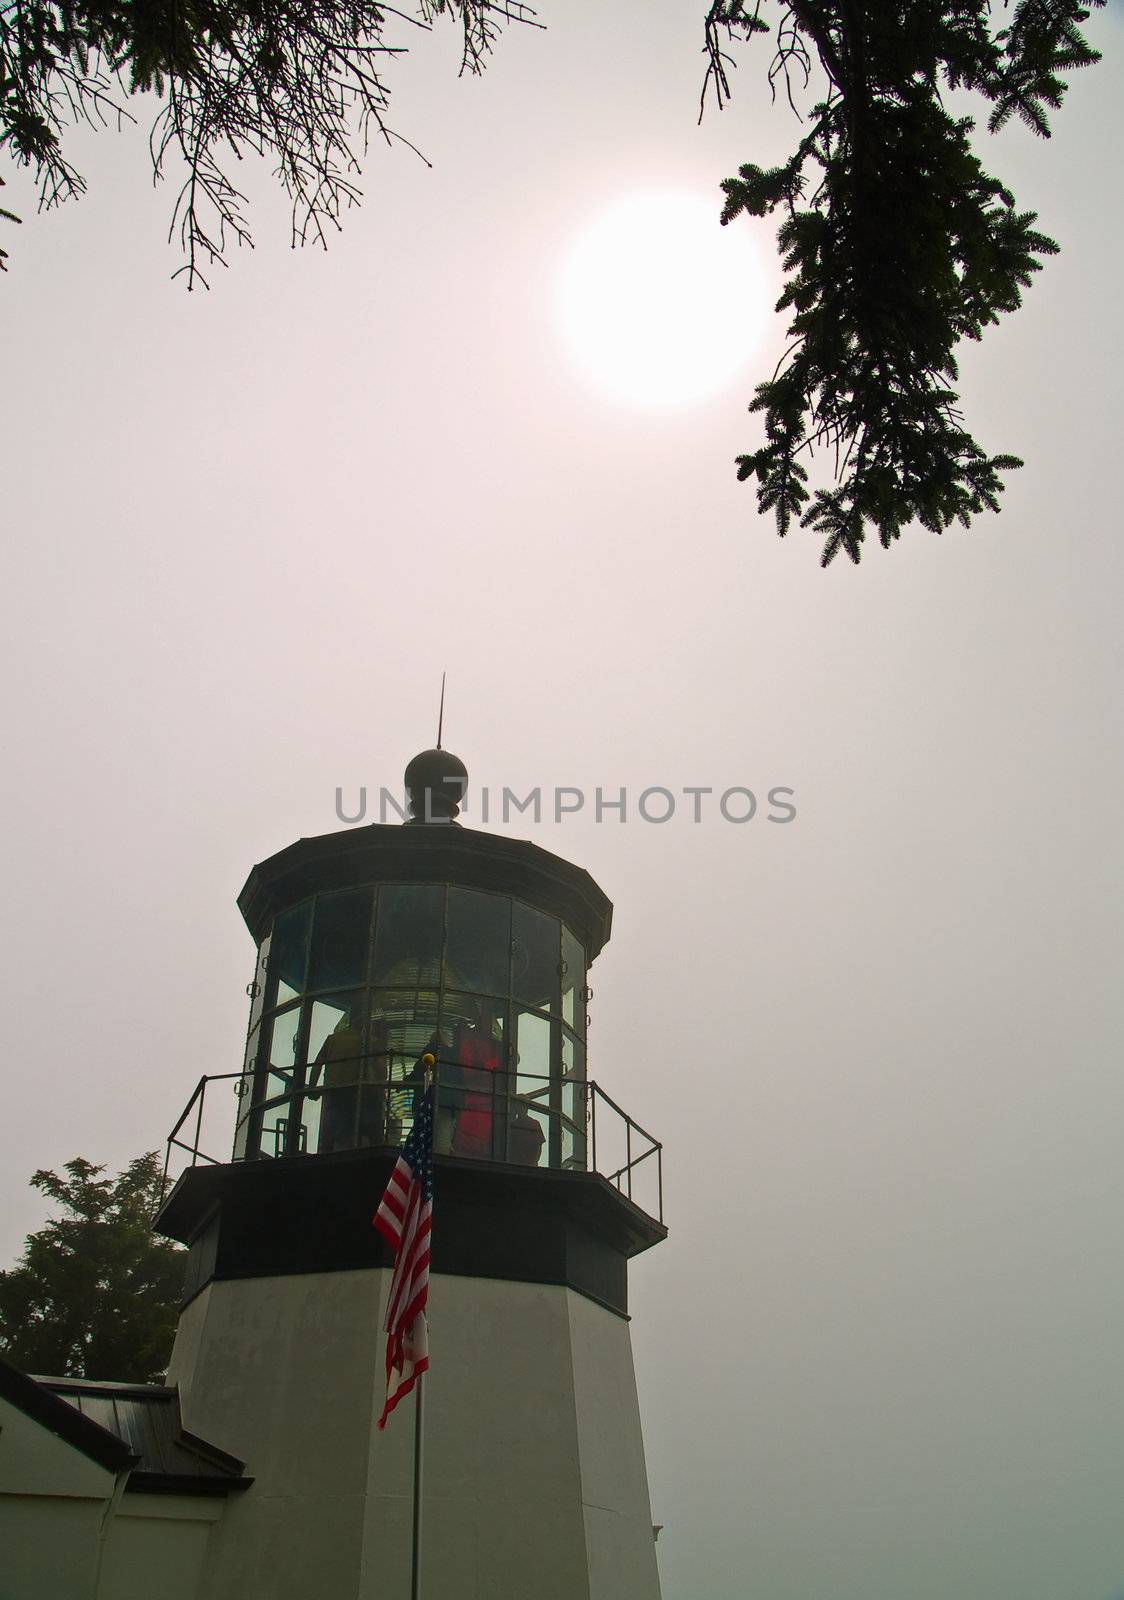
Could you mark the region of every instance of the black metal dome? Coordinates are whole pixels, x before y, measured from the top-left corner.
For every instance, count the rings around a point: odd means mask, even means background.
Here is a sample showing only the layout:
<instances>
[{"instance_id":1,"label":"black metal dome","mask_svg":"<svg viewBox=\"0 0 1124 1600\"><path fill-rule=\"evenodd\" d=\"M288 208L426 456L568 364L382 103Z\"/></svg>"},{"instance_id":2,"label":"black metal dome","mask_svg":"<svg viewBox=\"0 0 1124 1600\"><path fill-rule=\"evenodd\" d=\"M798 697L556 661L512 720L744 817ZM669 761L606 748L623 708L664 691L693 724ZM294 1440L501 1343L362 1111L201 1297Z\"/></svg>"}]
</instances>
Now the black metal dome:
<instances>
[{"instance_id":1,"label":"black metal dome","mask_svg":"<svg viewBox=\"0 0 1124 1600\"><path fill-rule=\"evenodd\" d=\"M438 748L422 751L411 760L405 770L405 785L407 790L412 824L455 822L467 788L468 776L465 764L449 752Z\"/></svg>"}]
</instances>

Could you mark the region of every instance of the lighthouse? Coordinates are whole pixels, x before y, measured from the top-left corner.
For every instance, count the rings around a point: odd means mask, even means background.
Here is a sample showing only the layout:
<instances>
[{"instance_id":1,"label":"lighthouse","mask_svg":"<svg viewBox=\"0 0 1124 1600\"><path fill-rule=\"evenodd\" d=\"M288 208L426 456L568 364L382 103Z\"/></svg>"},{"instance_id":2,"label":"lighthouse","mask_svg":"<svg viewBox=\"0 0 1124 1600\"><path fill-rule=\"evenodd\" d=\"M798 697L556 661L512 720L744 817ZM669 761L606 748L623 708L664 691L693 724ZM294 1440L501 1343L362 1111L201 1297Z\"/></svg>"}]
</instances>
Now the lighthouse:
<instances>
[{"instance_id":1,"label":"lighthouse","mask_svg":"<svg viewBox=\"0 0 1124 1600\"><path fill-rule=\"evenodd\" d=\"M188 1246L186 1288L167 1384L176 1387L185 1431L245 1463L253 1485L230 1502L209 1536L205 1590L211 1600L404 1600L410 1591L414 1434L406 1403L380 1433L384 1381L382 1329L392 1261L370 1219L420 1104L423 1056L434 1056L434 1199L420 1580L427 1600L658 1600L659 1589L628 1314L628 1262L663 1239L661 1148L587 1070L589 970L610 936L612 905L587 872L534 844L465 827L458 819L468 774L453 755L427 750L408 765L409 819L302 839L252 869L238 903L257 950L243 1068L202 1079L171 1140L186 1165L160 1210L158 1229ZM234 1108L230 1159L202 1150L199 1132L218 1095Z\"/></svg>"}]
</instances>

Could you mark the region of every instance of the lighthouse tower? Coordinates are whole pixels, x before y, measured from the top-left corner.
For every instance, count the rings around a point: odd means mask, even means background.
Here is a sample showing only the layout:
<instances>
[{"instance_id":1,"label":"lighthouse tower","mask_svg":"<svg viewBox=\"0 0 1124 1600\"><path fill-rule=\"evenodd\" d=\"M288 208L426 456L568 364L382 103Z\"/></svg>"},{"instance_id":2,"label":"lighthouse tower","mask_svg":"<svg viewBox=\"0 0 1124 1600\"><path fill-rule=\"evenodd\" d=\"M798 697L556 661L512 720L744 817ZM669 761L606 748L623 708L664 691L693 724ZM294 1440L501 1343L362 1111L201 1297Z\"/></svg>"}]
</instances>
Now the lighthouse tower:
<instances>
[{"instance_id":1,"label":"lighthouse tower","mask_svg":"<svg viewBox=\"0 0 1124 1600\"><path fill-rule=\"evenodd\" d=\"M355 828L298 842L252 869L238 903L258 950L243 1071L202 1080L172 1140L189 1161L161 1209L159 1230L189 1246L185 1297L167 1383L178 1387L184 1429L244 1461L253 1481L213 1525L203 1592L215 1600L403 1600L410 1592L413 1431L408 1401L379 1433L389 1253L370 1219L413 1119L424 1052L436 1055L435 1182L420 1590L430 1600L658 1600L658 1581L627 1310L627 1261L663 1238L659 1147L586 1073L588 969L609 937L612 906L588 873L529 843L466 828L456 820L467 774L454 756L430 750L406 769L411 821ZM232 1159L216 1162L198 1147L205 1104L220 1094L237 1107Z\"/></svg>"}]
</instances>

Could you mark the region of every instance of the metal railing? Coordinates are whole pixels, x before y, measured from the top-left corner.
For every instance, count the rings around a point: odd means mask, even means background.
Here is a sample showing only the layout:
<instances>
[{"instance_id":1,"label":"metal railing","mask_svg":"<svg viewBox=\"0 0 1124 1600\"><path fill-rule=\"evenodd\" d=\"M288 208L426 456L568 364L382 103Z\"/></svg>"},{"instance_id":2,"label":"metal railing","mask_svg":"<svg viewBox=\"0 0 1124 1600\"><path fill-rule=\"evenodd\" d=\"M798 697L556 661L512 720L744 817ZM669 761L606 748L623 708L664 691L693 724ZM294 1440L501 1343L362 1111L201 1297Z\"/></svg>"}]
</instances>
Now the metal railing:
<instances>
[{"instance_id":1,"label":"metal railing","mask_svg":"<svg viewBox=\"0 0 1124 1600\"><path fill-rule=\"evenodd\" d=\"M417 1069L381 1056L332 1062L333 1081L308 1081L306 1068L276 1069L256 1074L240 1072L202 1076L167 1139L164 1169L164 1193L186 1168L235 1161L304 1157L347 1149L400 1147L408 1133L421 1083ZM598 1173L641 1210L663 1223L662 1146L591 1079L547 1077L504 1068L494 1070L443 1060L436 1065L435 1154L473 1157L512 1165ZM213 1154L230 1139L230 1105L222 1086L232 1084L238 1108L232 1158Z\"/></svg>"}]
</instances>

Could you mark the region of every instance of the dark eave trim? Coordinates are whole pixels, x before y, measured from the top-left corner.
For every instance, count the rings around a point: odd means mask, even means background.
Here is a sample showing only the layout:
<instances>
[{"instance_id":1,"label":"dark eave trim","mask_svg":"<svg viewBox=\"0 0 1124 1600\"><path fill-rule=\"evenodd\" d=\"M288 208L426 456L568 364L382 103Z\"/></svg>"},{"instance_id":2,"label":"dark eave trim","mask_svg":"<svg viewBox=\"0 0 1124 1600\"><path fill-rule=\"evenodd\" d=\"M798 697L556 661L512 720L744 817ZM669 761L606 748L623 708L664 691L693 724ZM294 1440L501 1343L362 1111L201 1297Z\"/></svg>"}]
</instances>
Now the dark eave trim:
<instances>
[{"instance_id":1,"label":"dark eave trim","mask_svg":"<svg viewBox=\"0 0 1124 1600\"><path fill-rule=\"evenodd\" d=\"M453 825L401 826L373 824L300 840L253 867L237 901L254 941L260 944L278 913L317 892L379 882L450 883L513 896L561 918L582 943L591 963L611 936L612 904L588 872L528 841Z\"/></svg>"},{"instance_id":2,"label":"dark eave trim","mask_svg":"<svg viewBox=\"0 0 1124 1600\"><path fill-rule=\"evenodd\" d=\"M369 1221L399 1153L394 1147L194 1168L182 1174L155 1221L157 1231L190 1246L185 1263L184 1305L210 1282L387 1267L391 1251ZM566 1286L620 1314L627 1314L627 1265L630 1259L666 1238L667 1228L634 1205L604 1178L594 1173L530 1168L439 1156L436 1160L432 1270L434 1274Z\"/></svg>"},{"instance_id":3,"label":"dark eave trim","mask_svg":"<svg viewBox=\"0 0 1124 1600\"><path fill-rule=\"evenodd\" d=\"M193 1495L212 1498L225 1496L230 1493L244 1491L254 1483L253 1476L231 1477L224 1475L176 1474L133 1471L130 1475L126 1487L126 1493Z\"/></svg>"},{"instance_id":4,"label":"dark eave trim","mask_svg":"<svg viewBox=\"0 0 1124 1600\"><path fill-rule=\"evenodd\" d=\"M234 1479L243 1479L246 1462L202 1439L182 1426L178 1434L178 1442L197 1456L206 1461ZM253 1479L244 1479L247 1484Z\"/></svg>"},{"instance_id":5,"label":"dark eave trim","mask_svg":"<svg viewBox=\"0 0 1124 1600\"><path fill-rule=\"evenodd\" d=\"M37 1380L48 1386L53 1394L95 1395L105 1398L124 1399L138 1398L148 1402L172 1402L177 1399L178 1391L174 1386L151 1385L79 1378L68 1376L60 1378L44 1376Z\"/></svg>"},{"instance_id":6,"label":"dark eave trim","mask_svg":"<svg viewBox=\"0 0 1124 1600\"><path fill-rule=\"evenodd\" d=\"M439 1212L442 1198L459 1199L483 1197L508 1208L563 1204L627 1259L666 1239L668 1228L634 1204L600 1173L523 1167L504 1163L438 1156L434 1157L435 1211ZM280 1199L318 1189L323 1179L347 1174L362 1175L368 1196L381 1195L399 1154L397 1147L386 1146L321 1156L304 1156L199 1166L184 1170L153 1220L155 1232L189 1246L206 1229L221 1208L258 1189ZM366 1259L356 1265L390 1265L393 1256L373 1229L364 1229ZM440 1247L435 1228L435 1249Z\"/></svg>"}]
</instances>

